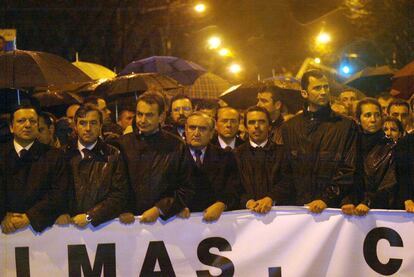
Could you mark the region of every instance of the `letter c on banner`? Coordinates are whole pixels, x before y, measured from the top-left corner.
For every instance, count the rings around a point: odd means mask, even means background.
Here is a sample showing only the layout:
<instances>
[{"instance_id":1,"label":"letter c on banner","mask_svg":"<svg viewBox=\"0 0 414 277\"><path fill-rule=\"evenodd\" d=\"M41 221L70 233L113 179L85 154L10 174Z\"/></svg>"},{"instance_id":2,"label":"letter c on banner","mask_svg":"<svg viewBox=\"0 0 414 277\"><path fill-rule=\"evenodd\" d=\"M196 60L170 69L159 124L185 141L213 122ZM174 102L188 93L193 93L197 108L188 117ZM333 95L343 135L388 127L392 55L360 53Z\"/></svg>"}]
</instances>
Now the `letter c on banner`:
<instances>
[{"instance_id":1,"label":"letter c on banner","mask_svg":"<svg viewBox=\"0 0 414 277\"><path fill-rule=\"evenodd\" d=\"M363 249L364 257L368 265L376 272L386 276L392 275L396 273L400 268L402 264L403 259L398 259L390 258L388 263L384 264L379 261L377 253L377 247L378 241L382 239L386 239L389 243L391 247L403 247L403 242L401 237L395 230L388 228L384 227L380 227L372 230L368 233L365 239Z\"/></svg>"}]
</instances>

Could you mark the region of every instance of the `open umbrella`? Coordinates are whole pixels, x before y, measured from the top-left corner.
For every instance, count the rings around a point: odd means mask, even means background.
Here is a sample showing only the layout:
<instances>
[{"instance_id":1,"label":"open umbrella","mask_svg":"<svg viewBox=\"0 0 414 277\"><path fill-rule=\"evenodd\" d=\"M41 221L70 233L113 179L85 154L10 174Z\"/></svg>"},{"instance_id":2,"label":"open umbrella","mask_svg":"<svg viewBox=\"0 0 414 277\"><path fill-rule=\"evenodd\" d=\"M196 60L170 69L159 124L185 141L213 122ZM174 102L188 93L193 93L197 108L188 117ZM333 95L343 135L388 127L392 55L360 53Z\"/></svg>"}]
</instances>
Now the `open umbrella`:
<instances>
[{"instance_id":1,"label":"open umbrella","mask_svg":"<svg viewBox=\"0 0 414 277\"><path fill-rule=\"evenodd\" d=\"M265 84L258 82L252 82L233 86L218 97L227 103L231 106L235 108L241 109L245 109L256 104L257 104L257 94ZM295 113L303 108L303 100L301 96L300 90L277 86L275 85L277 91L283 104L287 107L289 113Z\"/></svg>"},{"instance_id":2,"label":"open umbrella","mask_svg":"<svg viewBox=\"0 0 414 277\"><path fill-rule=\"evenodd\" d=\"M382 66L378 67L368 67L358 72L350 77L345 83L347 85L354 88L358 89L364 93L368 96L374 96L382 92L390 90L392 85L391 78L394 74L395 70L387 66Z\"/></svg>"},{"instance_id":3,"label":"open umbrella","mask_svg":"<svg viewBox=\"0 0 414 277\"><path fill-rule=\"evenodd\" d=\"M116 73L109 69L104 66L94 63L93 63L78 61L71 63L78 68L92 79L94 80L101 79L110 79L116 77Z\"/></svg>"},{"instance_id":4,"label":"open umbrella","mask_svg":"<svg viewBox=\"0 0 414 277\"><path fill-rule=\"evenodd\" d=\"M229 82L217 75L212 73L205 73L196 79L193 85L187 86L184 89L185 94L192 98L205 99L218 99L219 95L232 86Z\"/></svg>"},{"instance_id":5,"label":"open umbrella","mask_svg":"<svg viewBox=\"0 0 414 277\"><path fill-rule=\"evenodd\" d=\"M414 92L414 61L412 61L401 69L396 72L392 78L392 88L391 93L393 96L407 100L411 98L411 97Z\"/></svg>"},{"instance_id":6,"label":"open umbrella","mask_svg":"<svg viewBox=\"0 0 414 277\"><path fill-rule=\"evenodd\" d=\"M157 73L168 76L174 79L183 85L189 85L193 84L196 79L201 75L207 71L204 68L197 64L193 62L182 59L176 57L168 56L155 56L135 61L134 61L129 64L121 71L119 75L124 75L134 73Z\"/></svg>"},{"instance_id":7,"label":"open umbrella","mask_svg":"<svg viewBox=\"0 0 414 277\"><path fill-rule=\"evenodd\" d=\"M91 79L79 69L66 60L56 55L43 52L17 50L13 51L10 51L0 55L0 88L29 89L35 87L47 87L51 85L61 85L70 83L91 81Z\"/></svg>"},{"instance_id":8,"label":"open umbrella","mask_svg":"<svg viewBox=\"0 0 414 277\"><path fill-rule=\"evenodd\" d=\"M64 105L79 104L83 102L83 98L80 96L74 93L62 91L47 91L43 92L39 92L32 95L32 97L38 100L40 104L41 107L51 107L55 106Z\"/></svg>"},{"instance_id":9,"label":"open umbrella","mask_svg":"<svg viewBox=\"0 0 414 277\"><path fill-rule=\"evenodd\" d=\"M95 93L102 95L108 98L115 98L121 96L128 96L134 94L140 93L146 91L150 89L157 90L171 90L180 88L181 86L178 82L171 78L155 73L142 73L140 74L131 74L114 78L107 81L101 84L96 88Z\"/></svg>"}]
</instances>

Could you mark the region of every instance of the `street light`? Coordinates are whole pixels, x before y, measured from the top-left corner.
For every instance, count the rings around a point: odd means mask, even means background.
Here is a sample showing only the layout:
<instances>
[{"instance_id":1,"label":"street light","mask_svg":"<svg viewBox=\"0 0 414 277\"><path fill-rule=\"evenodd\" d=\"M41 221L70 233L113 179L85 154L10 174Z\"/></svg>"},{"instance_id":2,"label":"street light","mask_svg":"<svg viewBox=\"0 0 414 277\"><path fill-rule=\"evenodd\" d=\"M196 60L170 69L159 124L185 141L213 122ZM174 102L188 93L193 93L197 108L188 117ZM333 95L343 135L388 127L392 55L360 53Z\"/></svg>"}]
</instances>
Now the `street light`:
<instances>
[{"instance_id":1,"label":"street light","mask_svg":"<svg viewBox=\"0 0 414 277\"><path fill-rule=\"evenodd\" d=\"M219 37L215 36L209 38L208 43L210 49L217 49L221 44L221 39Z\"/></svg>"},{"instance_id":2,"label":"street light","mask_svg":"<svg viewBox=\"0 0 414 277\"><path fill-rule=\"evenodd\" d=\"M320 64L321 63L321 59L318 57L317 56L314 60L314 61L316 64Z\"/></svg>"},{"instance_id":3,"label":"street light","mask_svg":"<svg viewBox=\"0 0 414 277\"><path fill-rule=\"evenodd\" d=\"M229 71L234 74L237 74L241 72L242 68L238 63L234 63L229 66Z\"/></svg>"},{"instance_id":4,"label":"street light","mask_svg":"<svg viewBox=\"0 0 414 277\"><path fill-rule=\"evenodd\" d=\"M320 44L326 44L330 42L331 41L331 37L328 33L324 32L320 32L316 39L316 41Z\"/></svg>"},{"instance_id":5,"label":"street light","mask_svg":"<svg viewBox=\"0 0 414 277\"><path fill-rule=\"evenodd\" d=\"M203 3L199 3L194 6L194 10L198 13L200 13L200 14L205 12L206 10L206 5Z\"/></svg>"},{"instance_id":6,"label":"street light","mask_svg":"<svg viewBox=\"0 0 414 277\"><path fill-rule=\"evenodd\" d=\"M219 55L224 57L229 56L231 55L231 51L229 49L225 48L221 48L218 52Z\"/></svg>"}]
</instances>

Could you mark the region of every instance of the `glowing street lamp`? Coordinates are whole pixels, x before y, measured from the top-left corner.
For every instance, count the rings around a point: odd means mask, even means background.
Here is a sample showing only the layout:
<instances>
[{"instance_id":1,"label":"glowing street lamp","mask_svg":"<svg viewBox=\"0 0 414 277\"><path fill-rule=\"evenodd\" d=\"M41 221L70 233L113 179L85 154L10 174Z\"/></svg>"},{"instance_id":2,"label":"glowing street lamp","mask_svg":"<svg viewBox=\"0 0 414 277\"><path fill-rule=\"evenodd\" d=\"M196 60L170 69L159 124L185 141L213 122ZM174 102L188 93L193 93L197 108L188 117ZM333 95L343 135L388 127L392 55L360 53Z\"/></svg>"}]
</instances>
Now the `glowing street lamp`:
<instances>
[{"instance_id":1,"label":"glowing street lamp","mask_svg":"<svg viewBox=\"0 0 414 277\"><path fill-rule=\"evenodd\" d=\"M231 51L229 49L225 48L221 48L218 52L219 55L224 57L229 56L231 55Z\"/></svg>"},{"instance_id":2,"label":"glowing street lamp","mask_svg":"<svg viewBox=\"0 0 414 277\"><path fill-rule=\"evenodd\" d=\"M240 65L236 63L234 63L229 66L229 71L234 74L240 73L242 69Z\"/></svg>"},{"instance_id":3,"label":"glowing street lamp","mask_svg":"<svg viewBox=\"0 0 414 277\"><path fill-rule=\"evenodd\" d=\"M319 33L319 34L316 39L317 43L322 44L326 44L330 42L331 41L331 37L328 33L324 32L323 32Z\"/></svg>"},{"instance_id":4,"label":"glowing street lamp","mask_svg":"<svg viewBox=\"0 0 414 277\"><path fill-rule=\"evenodd\" d=\"M199 3L194 6L194 10L198 13L203 13L205 12L207 8L205 4L203 3Z\"/></svg>"},{"instance_id":5,"label":"glowing street lamp","mask_svg":"<svg viewBox=\"0 0 414 277\"><path fill-rule=\"evenodd\" d=\"M317 57L314 59L314 61L316 64L320 64L321 63L321 59Z\"/></svg>"},{"instance_id":6,"label":"glowing street lamp","mask_svg":"<svg viewBox=\"0 0 414 277\"><path fill-rule=\"evenodd\" d=\"M214 36L210 38L209 37L208 44L210 49L217 49L221 44L221 39L218 37Z\"/></svg>"}]
</instances>

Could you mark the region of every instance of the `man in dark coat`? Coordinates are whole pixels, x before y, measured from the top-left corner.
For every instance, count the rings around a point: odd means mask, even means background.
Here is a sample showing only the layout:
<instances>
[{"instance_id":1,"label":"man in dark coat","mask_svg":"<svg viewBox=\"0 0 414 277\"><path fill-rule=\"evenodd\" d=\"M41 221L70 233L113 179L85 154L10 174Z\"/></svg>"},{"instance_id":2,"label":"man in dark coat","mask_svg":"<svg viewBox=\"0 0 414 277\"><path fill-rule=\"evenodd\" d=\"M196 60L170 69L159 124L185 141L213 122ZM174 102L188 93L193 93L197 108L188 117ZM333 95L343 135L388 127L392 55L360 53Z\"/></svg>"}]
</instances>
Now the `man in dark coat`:
<instances>
[{"instance_id":1,"label":"man in dark coat","mask_svg":"<svg viewBox=\"0 0 414 277\"><path fill-rule=\"evenodd\" d=\"M217 114L217 119L216 128L217 134L213 136L212 141L211 139L211 144L215 145L223 149L232 150L244 143L244 142L241 138L237 136L239 128L240 118L239 112L235 109L230 107L223 107L218 109Z\"/></svg>"},{"instance_id":2,"label":"man in dark coat","mask_svg":"<svg viewBox=\"0 0 414 277\"><path fill-rule=\"evenodd\" d=\"M173 216L184 209L186 201L192 194L192 188L189 179L189 165L186 158L186 150L184 142L176 136L170 133L160 129L160 125L163 121L164 111L164 100L158 93L145 93L139 97L137 102L134 132L121 137L119 142L120 148L123 153L126 160L131 190L130 194L131 198L129 207L126 213L122 214L120 218L122 222L127 223L133 222L133 214L138 215L142 213L141 222L153 222L160 216L165 219Z\"/></svg>"},{"instance_id":3,"label":"man in dark coat","mask_svg":"<svg viewBox=\"0 0 414 277\"><path fill-rule=\"evenodd\" d=\"M311 212L319 213L328 207L343 207L343 212L352 213L353 205L347 206L351 201L349 197L353 190L355 176L357 156L356 140L357 136L356 124L350 120L335 114L331 110L329 104L330 98L328 80L320 71L312 70L304 74L301 81L302 95L306 102L303 113L295 116L282 125L282 135L293 183L284 189L292 192L293 197L290 199L290 203L296 205L308 205Z\"/></svg>"},{"instance_id":4,"label":"man in dark coat","mask_svg":"<svg viewBox=\"0 0 414 277\"><path fill-rule=\"evenodd\" d=\"M214 133L214 127L215 123L213 118L201 112L194 112L187 119L186 127L187 157L190 161L191 167L191 182L194 186L195 194L187 204L186 211L180 214L185 217L189 216L191 212L204 212L204 221L210 221L217 220L225 209L235 208L238 203L237 196L238 176L236 163L232 152L223 150L220 148L209 143Z\"/></svg>"},{"instance_id":5,"label":"man in dark coat","mask_svg":"<svg viewBox=\"0 0 414 277\"><path fill-rule=\"evenodd\" d=\"M395 151L396 157L396 167L398 186L398 190L395 203L393 208L400 209L405 209L407 212L414 213L414 134L408 134L399 140Z\"/></svg>"},{"instance_id":6,"label":"man in dark coat","mask_svg":"<svg viewBox=\"0 0 414 277\"><path fill-rule=\"evenodd\" d=\"M2 195L0 199L0 219L3 233L12 233L29 225L37 232L41 232L47 227L52 225L65 208L67 201L68 173L66 165L61 152L46 145L39 143L36 139L38 132L38 114L35 108L31 106L20 106L12 113L10 129L13 134L13 141L0 146L0 173L1 177L0 190Z\"/></svg>"},{"instance_id":7,"label":"man in dark coat","mask_svg":"<svg viewBox=\"0 0 414 277\"><path fill-rule=\"evenodd\" d=\"M257 106L265 108L269 112L271 120L270 125L269 138L274 142L278 144L282 144L281 127L284 121L281 111L283 103L282 104L281 99L276 87L274 86L264 86L259 90L257 97L258 101Z\"/></svg>"},{"instance_id":8,"label":"man in dark coat","mask_svg":"<svg viewBox=\"0 0 414 277\"><path fill-rule=\"evenodd\" d=\"M100 137L103 123L103 118L102 114L95 106L89 105L84 105L79 108L76 113L74 119L75 129L79 139L73 144L66 146L64 150L66 160L70 166L70 171L72 179L73 185L70 196L70 210L71 222L80 227L85 227L90 223L95 226L117 217L123 212L125 204L127 200L128 184L125 164L119 150L103 141ZM69 223L70 215L62 215L57 222L60 223Z\"/></svg>"},{"instance_id":9,"label":"man in dark coat","mask_svg":"<svg viewBox=\"0 0 414 277\"><path fill-rule=\"evenodd\" d=\"M260 213L265 213L269 212L276 197L275 192L276 185L281 182L287 182L284 164L284 156L283 147L274 143L269 137L270 125L270 116L267 110L261 107L256 106L248 109L245 113L244 122L249 136L249 140L235 150L235 154L242 185L241 198L241 207ZM281 201L276 204L285 204Z\"/></svg>"},{"instance_id":10,"label":"man in dark coat","mask_svg":"<svg viewBox=\"0 0 414 277\"><path fill-rule=\"evenodd\" d=\"M165 125L163 129L171 133L180 137L185 141L185 125L187 117L192 113L193 107L191 99L187 96L183 94L178 94L171 98L170 115L171 124Z\"/></svg>"}]
</instances>

